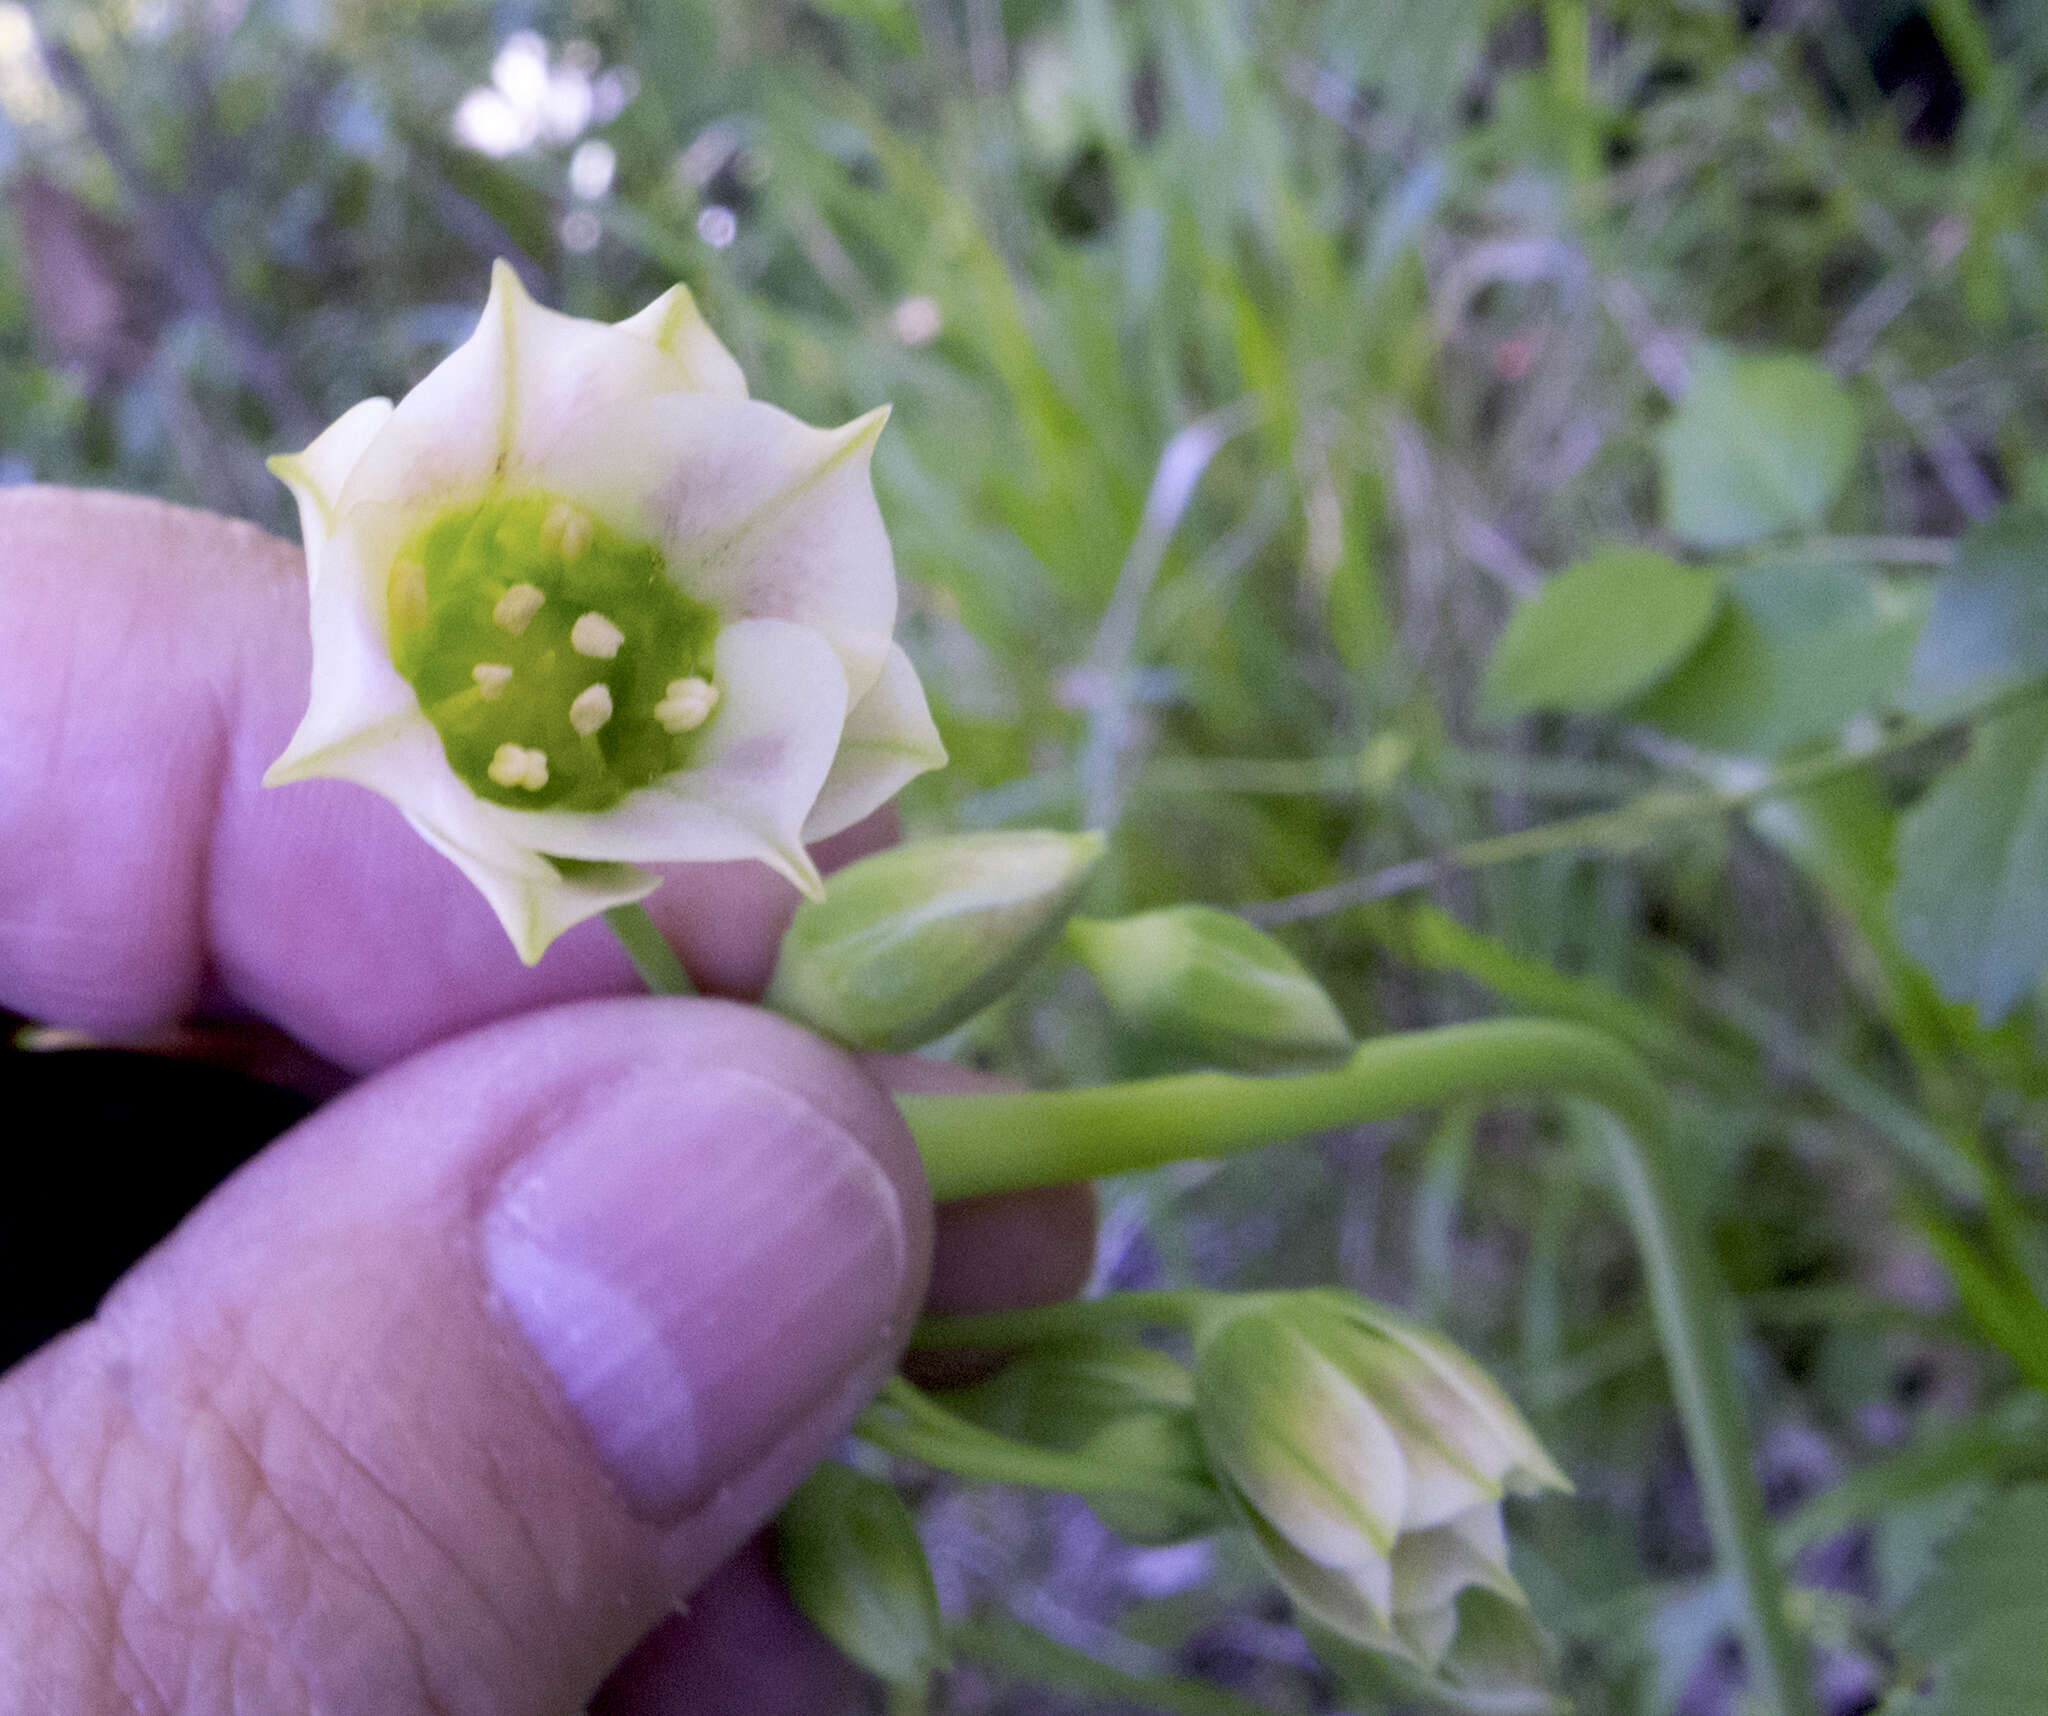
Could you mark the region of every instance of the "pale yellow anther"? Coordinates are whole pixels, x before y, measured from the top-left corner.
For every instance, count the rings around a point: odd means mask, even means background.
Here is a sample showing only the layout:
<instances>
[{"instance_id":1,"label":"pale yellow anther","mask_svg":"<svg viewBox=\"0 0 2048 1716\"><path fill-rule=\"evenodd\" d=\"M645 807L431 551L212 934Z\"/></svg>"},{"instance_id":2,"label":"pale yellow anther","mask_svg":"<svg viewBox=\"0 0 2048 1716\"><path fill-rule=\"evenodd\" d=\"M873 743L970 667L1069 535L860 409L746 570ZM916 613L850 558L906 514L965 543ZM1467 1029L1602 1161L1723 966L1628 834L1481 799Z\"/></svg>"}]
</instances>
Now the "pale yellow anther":
<instances>
[{"instance_id":1,"label":"pale yellow anther","mask_svg":"<svg viewBox=\"0 0 2048 1716\"><path fill-rule=\"evenodd\" d=\"M579 654L594 659L609 660L616 657L626 637L621 629L600 612L591 611L583 614L575 621L570 634L571 647Z\"/></svg>"},{"instance_id":2,"label":"pale yellow anther","mask_svg":"<svg viewBox=\"0 0 2048 1716\"><path fill-rule=\"evenodd\" d=\"M706 723L718 704L720 693L716 686L700 676L689 676L671 681L661 702L655 706L655 719L670 733L681 734L693 731Z\"/></svg>"},{"instance_id":3,"label":"pale yellow anther","mask_svg":"<svg viewBox=\"0 0 2048 1716\"><path fill-rule=\"evenodd\" d=\"M546 601L545 593L532 583L520 582L508 588L495 604L492 617L496 624L515 636L522 635Z\"/></svg>"},{"instance_id":4,"label":"pale yellow anther","mask_svg":"<svg viewBox=\"0 0 2048 1716\"><path fill-rule=\"evenodd\" d=\"M425 567L417 560L399 560L392 568L389 584L390 613L393 625L407 629L418 629L427 623L429 612Z\"/></svg>"},{"instance_id":5,"label":"pale yellow anther","mask_svg":"<svg viewBox=\"0 0 2048 1716\"><path fill-rule=\"evenodd\" d=\"M539 791L548 784L548 762L544 751L507 742L498 747L487 769L488 777L502 787Z\"/></svg>"},{"instance_id":6,"label":"pale yellow anther","mask_svg":"<svg viewBox=\"0 0 2048 1716\"><path fill-rule=\"evenodd\" d=\"M588 515L566 503L558 503L550 509L542 524L541 543L544 551L560 556L565 562L574 563L589 548L594 536L594 526Z\"/></svg>"},{"instance_id":7,"label":"pale yellow anther","mask_svg":"<svg viewBox=\"0 0 2048 1716\"><path fill-rule=\"evenodd\" d=\"M513 677L513 669L510 665L498 663L477 663L472 670L472 677L482 698L487 701L493 701L501 696Z\"/></svg>"},{"instance_id":8,"label":"pale yellow anther","mask_svg":"<svg viewBox=\"0 0 2048 1716\"><path fill-rule=\"evenodd\" d=\"M613 712L613 699L608 686L600 681L589 686L572 701L569 710L570 723L577 733L585 737L593 736L611 719Z\"/></svg>"}]
</instances>

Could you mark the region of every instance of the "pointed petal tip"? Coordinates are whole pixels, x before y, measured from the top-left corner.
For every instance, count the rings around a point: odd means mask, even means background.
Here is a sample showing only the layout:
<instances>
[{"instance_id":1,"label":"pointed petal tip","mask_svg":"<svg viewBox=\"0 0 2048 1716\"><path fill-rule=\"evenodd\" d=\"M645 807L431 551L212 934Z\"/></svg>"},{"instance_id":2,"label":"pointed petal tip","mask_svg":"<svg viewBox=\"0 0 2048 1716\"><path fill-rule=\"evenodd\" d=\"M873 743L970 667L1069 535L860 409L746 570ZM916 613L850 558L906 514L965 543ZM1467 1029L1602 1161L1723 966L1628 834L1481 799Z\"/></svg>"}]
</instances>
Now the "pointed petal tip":
<instances>
[{"instance_id":1,"label":"pointed petal tip","mask_svg":"<svg viewBox=\"0 0 2048 1716\"><path fill-rule=\"evenodd\" d=\"M267 767L261 779L261 786L271 788L298 783L318 777L319 771L313 764L317 759L307 756L297 756L288 751Z\"/></svg>"},{"instance_id":2,"label":"pointed petal tip","mask_svg":"<svg viewBox=\"0 0 2048 1716\"><path fill-rule=\"evenodd\" d=\"M824 900L827 891L824 879L807 853L800 849L796 855L801 862L793 862L787 858L777 866L809 901L818 902Z\"/></svg>"},{"instance_id":3,"label":"pointed petal tip","mask_svg":"<svg viewBox=\"0 0 2048 1716\"><path fill-rule=\"evenodd\" d=\"M528 300L529 296L517 271L505 257L493 258L490 274L490 299L495 300L501 295L521 300Z\"/></svg>"},{"instance_id":4,"label":"pointed petal tip","mask_svg":"<svg viewBox=\"0 0 2048 1716\"><path fill-rule=\"evenodd\" d=\"M871 453L873 446L892 415L894 404L884 403L841 426L837 433L842 439L845 446Z\"/></svg>"}]
</instances>

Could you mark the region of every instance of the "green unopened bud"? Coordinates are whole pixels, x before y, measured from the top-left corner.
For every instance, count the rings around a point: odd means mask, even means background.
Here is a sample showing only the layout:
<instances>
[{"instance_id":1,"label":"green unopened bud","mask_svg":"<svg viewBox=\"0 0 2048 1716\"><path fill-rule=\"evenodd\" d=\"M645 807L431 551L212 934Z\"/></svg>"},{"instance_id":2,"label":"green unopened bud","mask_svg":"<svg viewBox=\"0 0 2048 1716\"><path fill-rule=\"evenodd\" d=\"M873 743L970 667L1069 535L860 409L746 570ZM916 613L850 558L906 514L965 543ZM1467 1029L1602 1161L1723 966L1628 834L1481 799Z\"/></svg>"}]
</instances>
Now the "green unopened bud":
<instances>
[{"instance_id":1,"label":"green unopened bud","mask_svg":"<svg viewBox=\"0 0 2048 1716\"><path fill-rule=\"evenodd\" d=\"M1148 1036L1193 1049L1224 1065L1252 1069L1337 1059L1354 1047L1351 1031L1325 990L1277 941L1240 918L1211 907L1183 905L1116 920L1077 920L1068 928L1069 942L1093 975L1121 1021Z\"/></svg>"},{"instance_id":2,"label":"green unopened bud","mask_svg":"<svg viewBox=\"0 0 2048 1716\"><path fill-rule=\"evenodd\" d=\"M1004 993L1058 936L1105 844L1100 835L1023 831L967 835L902 845L860 861L831 876L825 899L801 904L784 940L766 1000L779 1012L855 1049L909 1051L947 1032Z\"/></svg>"},{"instance_id":3,"label":"green unopened bud","mask_svg":"<svg viewBox=\"0 0 2048 1716\"><path fill-rule=\"evenodd\" d=\"M836 1463L821 1464L790 1497L775 1524L778 1559L788 1593L799 1609L852 1661L893 1685L922 1685L945 1661L938 1602L929 1564L907 1508L893 1487Z\"/></svg>"},{"instance_id":4,"label":"green unopened bud","mask_svg":"<svg viewBox=\"0 0 2048 1716\"><path fill-rule=\"evenodd\" d=\"M1193 1403L1193 1382L1188 1368L1164 1352L1132 1339L1086 1337L1045 1342L1016 1355L993 1377L947 1396L950 1409L1003 1436L1072 1451L1107 1423L1131 1413L1158 1409L1189 1410Z\"/></svg>"},{"instance_id":5,"label":"green unopened bud","mask_svg":"<svg viewBox=\"0 0 2048 1716\"><path fill-rule=\"evenodd\" d=\"M1193 1413L1193 1381L1187 1367L1163 1352L1134 1341L1104 1338L1054 1342L1027 1350L991 1379L954 1395L948 1404L973 1421L1011 1438L1082 1455L1121 1480L1140 1480L1084 1493L1093 1511L1119 1535L1137 1544L1169 1544L1216 1530L1228 1520L1222 1494L1213 1484ZM1162 1480L1149 1493L1142 1479Z\"/></svg>"},{"instance_id":6,"label":"green unopened bud","mask_svg":"<svg viewBox=\"0 0 2048 1716\"><path fill-rule=\"evenodd\" d=\"M1137 1488L1090 1493L1085 1499L1104 1524L1130 1543L1155 1546L1179 1542L1213 1532L1226 1523L1228 1515L1222 1494L1214 1488L1194 1415L1190 1410L1155 1409L1128 1413L1107 1422L1081 1442L1076 1452L1114 1472L1167 1479L1156 1497Z\"/></svg>"},{"instance_id":7,"label":"green unopened bud","mask_svg":"<svg viewBox=\"0 0 2048 1716\"><path fill-rule=\"evenodd\" d=\"M1503 1493L1570 1487L1505 1396L1454 1346L1377 1306L1339 1291L1264 1296L1218 1317L1201 1333L1194 1376L1197 1421L1213 1470L1248 1515L1254 1535L1283 1585L1305 1611L1353 1641L1435 1671L1456 1639L1460 1593L1478 1587L1517 1605L1524 1600L1510 1572L1499 1503Z\"/></svg>"}]
</instances>

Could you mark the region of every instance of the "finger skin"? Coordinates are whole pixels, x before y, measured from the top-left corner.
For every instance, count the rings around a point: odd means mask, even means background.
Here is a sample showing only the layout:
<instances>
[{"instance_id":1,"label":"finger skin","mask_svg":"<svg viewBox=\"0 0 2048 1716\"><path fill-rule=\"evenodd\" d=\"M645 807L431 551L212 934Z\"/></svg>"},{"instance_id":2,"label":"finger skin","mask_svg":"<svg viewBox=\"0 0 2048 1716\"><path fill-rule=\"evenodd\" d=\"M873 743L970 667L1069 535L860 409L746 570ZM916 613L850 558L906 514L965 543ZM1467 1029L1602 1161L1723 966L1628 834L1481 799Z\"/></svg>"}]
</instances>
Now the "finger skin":
<instances>
[{"instance_id":1,"label":"finger skin","mask_svg":"<svg viewBox=\"0 0 2048 1716\"><path fill-rule=\"evenodd\" d=\"M612 1677L592 1707L592 1716L854 1716L872 1706L871 1683L796 1611L786 1595L765 1537L744 1548L677 1614L647 1637Z\"/></svg>"},{"instance_id":2,"label":"finger skin","mask_svg":"<svg viewBox=\"0 0 2048 1716\"><path fill-rule=\"evenodd\" d=\"M683 1613L644 1639L608 1684L593 1716L794 1716L836 1716L872 1708L872 1687L795 1611L759 1542L717 1572ZM1046 1303L1075 1294L1086 1284L1094 1255L1096 1206L1092 1186L1077 1185L964 1200L938 1207L925 1312L947 1314ZM910 1056L868 1056L865 1065L891 1091L964 1091L1007 1088L1005 1081L953 1064ZM943 1387L973 1381L1001 1366L1001 1353L905 1354L904 1371L923 1387Z\"/></svg>"},{"instance_id":3,"label":"finger skin","mask_svg":"<svg viewBox=\"0 0 2048 1716\"><path fill-rule=\"evenodd\" d=\"M729 1003L642 1000L589 1002L490 1027L413 1059L328 1106L240 1172L116 1288L99 1315L0 1381L0 1689L47 1716L104 1710L554 1716L585 1701L626 1651L759 1527L887 1374L922 1296L930 1232L923 1178L893 1106L851 1061L774 1018ZM673 1199L638 1198L625 1217L656 1222L683 1302L644 1312L655 1330L680 1330L677 1364L708 1362L694 1411L706 1450L672 1500L649 1502L591 1412L618 1391L545 1356L524 1310L494 1291L490 1228L567 1137L596 1165L675 1118ZM859 1281L829 1269L809 1240L764 1252L757 1229L792 1219L774 1205L735 1211L703 1206L696 1184L734 1185L777 1168L749 1135L689 1138L690 1105L735 1072L791 1095L888 1198L888 1258ZM697 1307L779 1303L808 1269L820 1275L825 1321L850 1297L878 1307L818 1365L785 1375L805 1325L728 1319L702 1335ZM585 1196L554 1167L548 1206ZM802 1219L845 1225L837 1201ZM720 1432L735 1412L748 1437ZM721 1150L735 1163L704 1177ZM780 1403L756 1425L759 1399Z\"/></svg>"},{"instance_id":4,"label":"finger skin","mask_svg":"<svg viewBox=\"0 0 2048 1716\"><path fill-rule=\"evenodd\" d=\"M302 556L251 526L142 497L51 489L0 489L0 1003L36 1018L126 1039L186 1017L202 997L222 999L272 1020L317 1054L361 1072L471 1026L549 1003L638 987L630 966L600 922L564 935L537 968L523 968L478 893L376 794L331 780L264 790L259 781L305 710L310 658ZM760 864L692 865L648 904L707 990L757 994L797 896ZM820 849L828 866L887 841L887 822L872 821Z\"/></svg>"}]
</instances>

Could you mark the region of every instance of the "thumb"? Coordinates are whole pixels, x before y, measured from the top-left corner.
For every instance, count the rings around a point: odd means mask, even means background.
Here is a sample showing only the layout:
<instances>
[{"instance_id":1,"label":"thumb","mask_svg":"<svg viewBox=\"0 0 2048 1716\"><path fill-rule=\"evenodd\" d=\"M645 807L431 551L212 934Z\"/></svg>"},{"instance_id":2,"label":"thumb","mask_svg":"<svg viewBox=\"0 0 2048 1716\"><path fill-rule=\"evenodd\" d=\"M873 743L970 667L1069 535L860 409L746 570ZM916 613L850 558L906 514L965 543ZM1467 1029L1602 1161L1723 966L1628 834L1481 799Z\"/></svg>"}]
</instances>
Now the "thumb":
<instances>
[{"instance_id":1,"label":"thumb","mask_svg":"<svg viewBox=\"0 0 2048 1716\"><path fill-rule=\"evenodd\" d=\"M99 1314L0 1380L0 1707L43 1710L446 1712L555 1716L586 1701L619 1658L762 1521L847 1424L893 1363L923 1291L930 1213L913 1147L890 1102L848 1060L776 1019L722 1002L599 1001L528 1016L446 1044L360 1087L287 1135L230 1181L112 1292Z\"/></svg>"}]
</instances>

